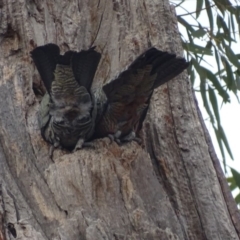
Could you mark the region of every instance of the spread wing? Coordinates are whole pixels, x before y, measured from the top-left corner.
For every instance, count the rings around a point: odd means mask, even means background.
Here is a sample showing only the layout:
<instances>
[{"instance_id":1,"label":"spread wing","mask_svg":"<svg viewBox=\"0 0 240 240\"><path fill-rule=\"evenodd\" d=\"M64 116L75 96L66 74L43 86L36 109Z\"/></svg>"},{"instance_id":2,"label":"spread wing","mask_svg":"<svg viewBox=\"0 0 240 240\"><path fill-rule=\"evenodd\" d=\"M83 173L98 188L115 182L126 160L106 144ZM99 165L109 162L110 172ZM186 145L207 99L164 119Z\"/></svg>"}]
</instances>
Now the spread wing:
<instances>
[{"instance_id":1,"label":"spread wing","mask_svg":"<svg viewBox=\"0 0 240 240\"><path fill-rule=\"evenodd\" d=\"M161 51L155 48L151 48L142 54L124 71L114 80L103 86L102 90L105 94L107 99L104 104L97 104L102 106L97 119L96 136L104 137L117 132L121 132L121 136L124 137L132 131L135 131L139 129L145 117L154 88L156 88L165 83L179 74L188 67L188 64L184 58L176 57L177 55Z\"/></svg>"},{"instance_id":2,"label":"spread wing","mask_svg":"<svg viewBox=\"0 0 240 240\"><path fill-rule=\"evenodd\" d=\"M188 64L184 58L176 57L176 55L167 52L163 52L155 48L151 48L141 55L129 66L127 70L123 71L117 78L104 86L103 85L103 89L108 99L109 103L117 101L122 101L128 103L136 100L136 97L148 97L151 93L153 89L165 83L179 74L188 67Z\"/></svg>"}]
</instances>

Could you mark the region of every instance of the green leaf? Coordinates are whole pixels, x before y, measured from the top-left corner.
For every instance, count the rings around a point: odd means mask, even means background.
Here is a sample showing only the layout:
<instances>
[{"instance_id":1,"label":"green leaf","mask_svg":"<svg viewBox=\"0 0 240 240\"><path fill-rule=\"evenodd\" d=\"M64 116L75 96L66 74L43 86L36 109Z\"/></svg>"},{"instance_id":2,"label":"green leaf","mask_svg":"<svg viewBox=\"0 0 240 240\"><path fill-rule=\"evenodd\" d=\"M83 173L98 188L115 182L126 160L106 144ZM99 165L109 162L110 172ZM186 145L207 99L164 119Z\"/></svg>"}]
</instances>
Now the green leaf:
<instances>
[{"instance_id":1,"label":"green leaf","mask_svg":"<svg viewBox=\"0 0 240 240\"><path fill-rule=\"evenodd\" d=\"M214 37L214 39L218 48L222 51L223 51L223 47L222 49L221 44L224 40L225 36L223 33L217 32L217 33Z\"/></svg>"},{"instance_id":2,"label":"green leaf","mask_svg":"<svg viewBox=\"0 0 240 240\"><path fill-rule=\"evenodd\" d=\"M217 63L219 76L220 76L220 71L221 73L220 66L220 61L218 52L216 46L212 46L214 47L214 55Z\"/></svg>"},{"instance_id":3,"label":"green leaf","mask_svg":"<svg viewBox=\"0 0 240 240\"><path fill-rule=\"evenodd\" d=\"M186 20L179 16L177 16L178 22L182 24L186 29L192 32L195 31L193 28Z\"/></svg>"},{"instance_id":4,"label":"green leaf","mask_svg":"<svg viewBox=\"0 0 240 240\"><path fill-rule=\"evenodd\" d=\"M192 32L192 36L198 38L202 37L207 33L203 28L199 28L198 30Z\"/></svg>"},{"instance_id":5,"label":"green leaf","mask_svg":"<svg viewBox=\"0 0 240 240\"><path fill-rule=\"evenodd\" d=\"M234 79L233 83L231 79L231 78L228 77L224 75L223 77L222 75L222 78L226 84L227 85L227 89L231 90L236 96L237 92L237 87Z\"/></svg>"},{"instance_id":6,"label":"green leaf","mask_svg":"<svg viewBox=\"0 0 240 240\"><path fill-rule=\"evenodd\" d=\"M205 0L205 4L207 13L210 26L210 29L212 33L213 31L213 19L212 8L210 3L209 0Z\"/></svg>"},{"instance_id":7,"label":"green leaf","mask_svg":"<svg viewBox=\"0 0 240 240\"><path fill-rule=\"evenodd\" d=\"M218 130L215 126L213 126L215 133L218 143L221 153L223 160L224 170L226 173L226 162L225 155L222 143L221 137Z\"/></svg>"},{"instance_id":8,"label":"green leaf","mask_svg":"<svg viewBox=\"0 0 240 240\"><path fill-rule=\"evenodd\" d=\"M228 153L232 160L233 160L233 156L228 142L227 138L223 129L221 125L218 126L219 135L220 135L223 142L226 148Z\"/></svg>"},{"instance_id":9,"label":"green leaf","mask_svg":"<svg viewBox=\"0 0 240 240\"><path fill-rule=\"evenodd\" d=\"M212 53L211 49L206 48L192 43L183 43L183 48L186 50L194 53L197 54L212 55Z\"/></svg>"},{"instance_id":10,"label":"green leaf","mask_svg":"<svg viewBox=\"0 0 240 240\"><path fill-rule=\"evenodd\" d=\"M233 176L235 182L238 187L239 189L240 187L240 173L234 169L232 168L231 167L231 172Z\"/></svg>"},{"instance_id":11,"label":"green leaf","mask_svg":"<svg viewBox=\"0 0 240 240\"><path fill-rule=\"evenodd\" d=\"M235 190L237 187L235 183L229 185L231 191Z\"/></svg>"},{"instance_id":12,"label":"green leaf","mask_svg":"<svg viewBox=\"0 0 240 240\"><path fill-rule=\"evenodd\" d=\"M234 77L233 72L229 63L225 57L223 56L221 56L221 59L224 67L227 73L227 78L223 77L223 78L225 81L227 85L227 86L229 89L234 91L235 93L236 91L236 86Z\"/></svg>"},{"instance_id":13,"label":"green leaf","mask_svg":"<svg viewBox=\"0 0 240 240\"><path fill-rule=\"evenodd\" d=\"M218 108L218 104L216 96L214 90L209 86L208 88L209 98L214 112L215 116L216 119L218 124L220 124L220 117Z\"/></svg>"},{"instance_id":14,"label":"green leaf","mask_svg":"<svg viewBox=\"0 0 240 240\"><path fill-rule=\"evenodd\" d=\"M223 88L219 82L216 76L209 70L203 67L201 68L204 69L205 73L205 75L211 82L218 92L221 97L222 97L224 102L229 102L230 97L229 96L228 94Z\"/></svg>"},{"instance_id":15,"label":"green leaf","mask_svg":"<svg viewBox=\"0 0 240 240\"><path fill-rule=\"evenodd\" d=\"M229 10L231 8L232 4L229 0L221 0L225 6L227 10L228 9Z\"/></svg>"},{"instance_id":16,"label":"green leaf","mask_svg":"<svg viewBox=\"0 0 240 240\"><path fill-rule=\"evenodd\" d=\"M212 41L210 39L208 42L207 40L206 48L211 49L213 44L212 45Z\"/></svg>"},{"instance_id":17,"label":"green leaf","mask_svg":"<svg viewBox=\"0 0 240 240\"><path fill-rule=\"evenodd\" d=\"M213 124L214 122L214 118L211 110L209 106L209 102L207 98L207 93L206 95L207 91L206 88L206 84L205 80L201 79L200 86L200 90L202 98L204 105L205 108L210 118L210 120Z\"/></svg>"},{"instance_id":18,"label":"green leaf","mask_svg":"<svg viewBox=\"0 0 240 240\"><path fill-rule=\"evenodd\" d=\"M231 63L238 68L240 68L240 64L238 58L234 53L231 48L227 45L226 44L224 45L226 52L226 54Z\"/></svg>"},{"instance_id":19,"label":"green leaf","mask_svg":"<svg viewBox=\"0 0 240 240\"><path fill-rule=\"evenodd\" d=\"M235 24L233 18L233 14L230 14L230 20L231 30L233 34L234 40L236 38L235 31L236 31L235 28Z\"/></svg>"},{"instance_id":20,"label":"green leaf","mask_svg":"<svg viewBox=\"0 0 240 240\"><path fill-rule=\"evenodd\" d=\"M180 23L185 27L188 37L188 41L183 42L183 47L187 52L187 56L193 58L192 63L192 68L187 70L193 84L196 77L200 76L200 91L204 106L209 116L216 135L223 159L226 168L225 157L226 152L232 155L223 129L220 123L219 104L217 93L221 96L224 102L226 102L230 100L228 90L232 91L237 96L240 89L240 55L235 52L239 50L234 50L231 45L239 35L234 33L240 32L240 6L234 2L232 4L230 0L196 0L196 10L195 14L188 12L186 15L190 16L195 19L196 23L192 23L183 15L178 18ZM210 29L201 25L202 23L198 20L204 3L205 3L208 23ZM213 72L204 67L215 62L218 70ZM214 50L214 58L210 59L205 57L207 55L211 55ZM231 182L231 188L234 188L234 184Z\"/></svg>"},{"instance_id":21,"label":"green leaf","mask_svg":"<svg viewBox=\"0 0 240 240\"><path fill-rule=\"evenodd\" d=\"M203 4L203 0L197 0L196 3L196 18L198 18L202 10Z\"/></svg>"},{"instance_id":22,"label":"green leaf","mask_svg":"<svg viewBox=\"0 0 240 240\"><path fill-rule=\"evenodd\" d=\"M232 191L237 188L237 186L235 180L233 176L230 177L229 178L228 176L227 181L231 190Z\"/></svg>"},{"instance_id":23,"label":"green leaf","mask_svg":"<svg viewBox=\"0 0 240 240\"><path fill-rule=\"evenodd\" d=\"M230 41L232 40L230 36L230 32L229 29L226 24L223 18L219 15L217 15L217 23L218 27L223 29L224 34L224 38L229 41Z\"/></svg>"},{"instance_id":24,"label":"green leaf","mask_svg":"<svg viewBox=\"0 0 240 240\"><path fill-rule=\"evenodd\" d=\"M221 68L223 69L219 69L221 70L215 73L216 77L217 75L221 75L221 77L224 72L225 74L225 68Z\"/></svg>"},{"instance_id":25,"label":"green leaf","mask_svg":"<svg viewBox=\"0 0 240 240\"><path fill-rule=\"evenodd\" d=\"M222 1L218 0L214 0L214 2L223 15L224 17L225 13L226 8L224 4L220 3Z\"/></svg>"},{"instance_id":26,"label":"green leaf","mask_svg":"<svg viewBox=\"0 0 240 240\"><path fill-rule=\"evenodd\" d=\"M235 19L238 24L238 30L240 33L239 28L240 30L240 6L235 6L236 12L234 16L235 16Z\"/></svg>"},{"instance_id":27,"label":"green leaf","mask_svg":"<svg viewBox=\"0 0 240 240\"><path fill-rule=\"evenodd\" d=\"M195 70L194 72L192 65L191 68L188 68L190 73L189 72L191 83L192 81L192 85L194 85L195 79ZM191 69L191 70L190 71L190 69Z\"/></svg>"},{"instance_id":28,"label":"green leaf","mask_svg":"<svg viewBox=\"0 0 240 240\"><path fill-rule=\"evenodd\" d=\"M233 177L231 176L232 177L228 177L226 178L228 183L231 184L235 183L235 181Z\"/></svg>"},{"instance_id":29,"label":"green leaf","mask_svg":"<svg viewBox=\"0 0 240 240\"><path fill-rule=\"evenodd\" d=\"M202 70L202 68L194 57L193 59L192 57L191 61L194 67L198 73L201 79L203 78L203 80L205 76L204 75L204 70Z\"/></svg>"},{"instance_id":30,"label":"green leaf","mask_svg":"<svg viewBox=\"0 0 240 240\"><path fill-rule=\"evenodd\" d=\"M240 192L235 198L236 203L239 204L240 202Z\"/></svg>"},{"instance_id":31,"label":"green leaf","mask_svg":"<svg viewBox=\"0 0 240 240\"><path fill-rule=\"evenodd\" d=\"M236 83L237 89L240 90L240 74L238 73L238 69L235 73Z\"/></svg>"},{"instance_id":32,"label":"green leaf","mask_svg":"<svg viewBox=\"0 0 240 240\"><path fill-rule=\"evenodd\" d=\"M189 40L189 41L192 45L194 41L193 42L193 38L190 31L188 30L187 29L187 33ZM186 43L186 42L185 41L185 43Z\"/></svg>"}]
</instances>

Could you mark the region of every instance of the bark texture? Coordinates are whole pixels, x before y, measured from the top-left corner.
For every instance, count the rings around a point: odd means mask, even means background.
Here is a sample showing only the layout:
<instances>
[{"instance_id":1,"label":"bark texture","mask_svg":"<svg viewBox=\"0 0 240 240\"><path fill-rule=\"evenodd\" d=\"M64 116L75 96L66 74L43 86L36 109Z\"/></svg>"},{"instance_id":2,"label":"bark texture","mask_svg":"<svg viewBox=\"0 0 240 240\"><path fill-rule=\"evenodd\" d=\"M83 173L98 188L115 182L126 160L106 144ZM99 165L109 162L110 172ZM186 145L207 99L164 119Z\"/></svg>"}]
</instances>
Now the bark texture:
<instances>
[{"instance_id":1,"label":"bark texture","mask_svg":"<svg viewBox=\"0 0 240 240\"><path fill-rule=\"evenodd\" d=\"M94 83L94 89L112 79L141 53L151 46L179 54L182 52L174 11L167 0L156 1L148 0L100 0L96 1L76 0L66 1L54 0L0 0L0 102L0 179L1 183L0 208L0 239L14 239L14 234L19 239L88 240L169 239L223 239L239 239L239 214L234 203L231 209L225 195L229 193L229 189L222 190L223 185L214 167L212 147L209 151L209 138L200 120L192 92L192 88L185 74L157 89L153 95L149 111L143 127L142 135L144 142L143 147L133 142L120 147L114 143L110 144L108 139L95 140L96 149L85 149L72 153L55 149L53 161L48 157L49 146L41 137L37 120L37 115L43 87L39 76L28 54L34 47L51 42L58 44L63 51L85 49L93 45L103 54Z\"/></svg>"}]
</instances>

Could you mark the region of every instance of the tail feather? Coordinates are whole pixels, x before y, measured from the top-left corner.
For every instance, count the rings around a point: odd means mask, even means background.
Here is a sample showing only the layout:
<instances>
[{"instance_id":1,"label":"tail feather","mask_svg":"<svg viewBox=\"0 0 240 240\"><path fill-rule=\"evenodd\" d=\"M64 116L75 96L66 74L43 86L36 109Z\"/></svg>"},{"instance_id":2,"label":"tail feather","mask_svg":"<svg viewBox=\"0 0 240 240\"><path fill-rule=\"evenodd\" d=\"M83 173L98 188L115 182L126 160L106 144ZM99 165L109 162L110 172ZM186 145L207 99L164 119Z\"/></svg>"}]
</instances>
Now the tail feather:
<instances>
[{"instance_id":1,"label":"tail feather","mask_svg":"<svg viewBox=\"0 0 240 240\"><path fill-rule=\"evenodd\" d=\"M90 90L94 76L98 66L101 56L101 54L95 51L93 47L88 50L83 50L79 53L75 52L72 56L71 62L74 75L74 76L76 80L80 85L80 86L84 86L89 92Z\"/></svg>"},{"instance_id":2,"label":"tail feather","mask_svg":"<svg viewBox=\"0 0 240 240\"><path fill-rule=\"evenodd\" d=\"M46 44L48 45L38 47L34 49L31 53L31 56L37 68L40 75L49 94L51 93L51 88L52 82L54 79L54 71L56 67L60 53L60 50L58 46L54 44Z\"/></svg>"},{"instance_id":3,"label":"tail feather","mask_svg":"<svg viewBox=\"0 0 240 240\"><path fill-rule=\"evenodd\" d=\"M58 64L62 65L66 65L70 66L71 65L71 61L73 56L76 52L74 51L70 51L72 50L65 52L64 55L60 55L58 59Z\"/></svg>"}]
</instances>

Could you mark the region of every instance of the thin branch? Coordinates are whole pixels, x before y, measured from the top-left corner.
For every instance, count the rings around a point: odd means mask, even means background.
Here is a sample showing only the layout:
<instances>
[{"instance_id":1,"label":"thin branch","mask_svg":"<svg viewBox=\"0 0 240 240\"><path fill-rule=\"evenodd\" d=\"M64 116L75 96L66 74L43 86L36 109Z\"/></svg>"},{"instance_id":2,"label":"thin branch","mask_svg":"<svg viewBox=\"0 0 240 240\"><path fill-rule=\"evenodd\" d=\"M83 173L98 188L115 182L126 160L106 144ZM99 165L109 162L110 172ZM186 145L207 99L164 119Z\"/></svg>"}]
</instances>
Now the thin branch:
<instances>
[{"instance_id":1,"label":"thin branch","mask_svg":"<svg viewBox=\"0 0 240 240\"><path fill-rule=\"evenodd\" d=\"M212 5L208 7L203 8L200 10L192 12L189 12L185 9L183 10L187 11L188 13L180 15L177 16L183 17L181 16L186 16L194 14L202 11L203 10L207 10L205 9L211 8L217 5L215 4ZM180 6L181 7L183 8L184 7Z\"/></svg>"}]
</instances>

